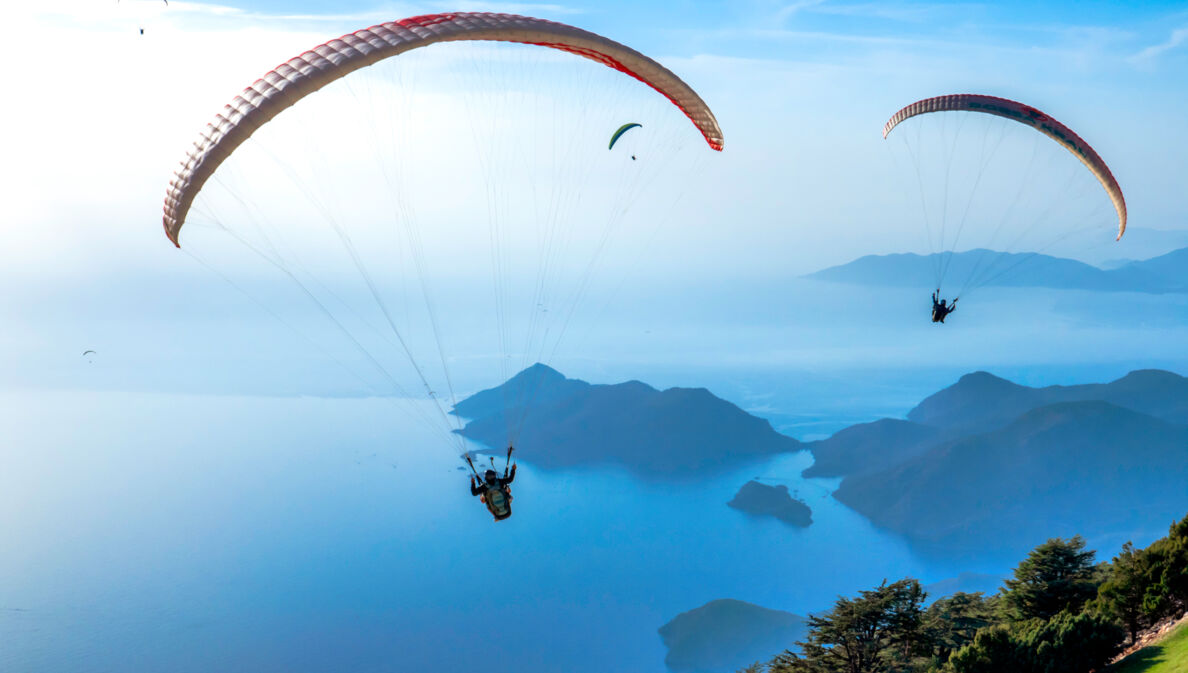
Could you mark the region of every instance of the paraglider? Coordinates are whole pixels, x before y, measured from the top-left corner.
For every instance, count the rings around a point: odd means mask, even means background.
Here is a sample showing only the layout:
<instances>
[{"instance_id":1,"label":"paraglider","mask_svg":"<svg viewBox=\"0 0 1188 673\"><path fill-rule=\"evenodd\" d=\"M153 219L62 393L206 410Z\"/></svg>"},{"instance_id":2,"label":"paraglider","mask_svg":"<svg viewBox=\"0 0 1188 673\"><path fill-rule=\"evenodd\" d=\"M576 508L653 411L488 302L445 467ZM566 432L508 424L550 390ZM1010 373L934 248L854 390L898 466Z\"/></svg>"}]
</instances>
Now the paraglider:
<instances>
[{"instance_id":1,"label":"paraglider","mask_svg":"<svg viewBox=\"0 0 1188 673\"><path fill-rule=\"evenodd\" d=\"M940 290L939 288L932 294L932 322L943 324L946 317L953 312L954 312L958 298L954 298L952 302L946 303L945 299L939 297Z\"/></svg>"},{"instance_id":2,"label":"paraglider","mask_svg":"<svg viewBox=\"0 0 1188 673\"><path fill-rule=\"evenodd\" d=\"M512 498L510 485L514 480L517 468L516 464L511 464L509 470L506 464L501 478L494 468L493 459L491 468L487 469L480 480L469 453L465 458L474 473L471 477L470 489L472 496L479 496L496 521L503 521L512 515L511 504ZM514 447L509 446L507 452L507 459L509 464Z\"/></svg>"},{"instance_id":3,"label":"paraglider","mask_svg":"<svg viewBox=\"0 0 1188 673\"><path fill-rule=\"evenodd\" d=\"M82 354L83 357L87 357L89 355L95 354L97 352L93 350L85 350ZM92 362L90 358L88 357L88 363Z\"/></svg>"},{"instance_id":4,"label":"paraglider","mask_svg":"<svg viewBox=\"0 0 1188 673\"><path fill-rule=\"evenodd\" d=\"M436 301L429 281L458 266L460 246L491 255L491 282L474 286L470 294L490 294L491 330L471 330L464 336L484 340L478 372L548 359L556 349L612 235L632 231L621 223L634 200L657 193L651 178L676 185L675 171L690 162L640 162L635 172L607 166L600 149L606 126L582 124L573 111L599 108L607 119L639 118L619 129L608 145L645 122L669 158L686 148L722 150L723 136L711 110L695 91L664 66L625 45L572 26L517 15L461 12L421 16L372 26L335 38L282 63L236 95L199 134L168 185L162 222L167 238L179 248L181 228L192 219L187 250L233 239L285 277L336 331L317 332L309 340L361 383L411 413L457 448L472 472L471 488L498 521L511 516L512 448L530 415L537 383L525 386L514 414L507 415L509 464L502 471L477 472L462 440L453 380L456 347L439 332ZM455 68L437 55L466 41L512 43L473 49L483 69ZM452 127L431 131L441 121L434 100L447 99L450 111L469 117L473 133L457 134ZM580 197L591 175L611 186L592 207ZM560 68L582 73L593 85L573 91ZM288 181L261 180L260 166L280 168ZM299 161L284 161L263 146L271 139ZM490 236L474 236L467 227L486 221ZM366 147L364 159L338 151L350 147ZM438 68L439 78L418 76L427 64ZM369 133L361 142L335 142L336 138ZM544 49L563 51L575 58L552 59ZM493 51L516 56L486 62ZM421 244L425 233L435 237L436 248ZM291 187L298 198L286 201L280 193ZM345 165L358 170L346 178L338 168ZM420 96L417 87L432 88L434 96ZM374 207L377 218L355 214ZM307 113L314 121L295 132ZM306 315L290 322L307 328ZM338 334L340 342L315 341Z\"/></svg>"},{"instance_id":5,"label":"paraglider","mask_svg":"<svg viewBox=\"0 0 1188 673\"><path fill-rule=\"evenodd\" d=\"M642 124L631 122L633 123L628 123L621 126L613 133L608 144L608 150L612 150L617 142L623 134L632 129L642 127Z\"/></svg>"},{"instance_id":6,"label":"paraglider","mask_svg":"<svg viewBox=\"0 0 1188 673\"><path fill-rule=\"evenodd\" d=\"M138 28L138 30L140 35L144 35L145 34L145 30L143 26L142 26ZM168 0L163 0L164 4L164 6L168 7ZM117 4L121 4L119 0L117 0ZM137 0L140 1L142 0Z\"/></svg>"},{"instance_id":7,"label":"paraglider","mask_svg":"<svg viewBox=\"0 0 1188 673\"><path fill-rule=\"evenodd\" d=\"M1104 230L1112 224L1115 241L1121 238L1127 227L1127 208L1121 189L1110 168L1092 146L1070 128L1037 108L1009 99L978 94L957 94L926 98L907 105L892 115L881 130L885 141L901 125L911 119L912 130L896 132L900 154L892 157L912 170L897 169L897 175L914 176L918 184L903 192L910 198L919 197L919 218L932 254L927 257L935 271L932 322L941 323L954 310L956 299L949 303L939 298L950 272L958 281L956 297L993 282L1055 245L1072 246L1074 256L1099 238L1078 235ZM1064 149L1078 160L1071 162Z\"/></svg>"}]
</instances>

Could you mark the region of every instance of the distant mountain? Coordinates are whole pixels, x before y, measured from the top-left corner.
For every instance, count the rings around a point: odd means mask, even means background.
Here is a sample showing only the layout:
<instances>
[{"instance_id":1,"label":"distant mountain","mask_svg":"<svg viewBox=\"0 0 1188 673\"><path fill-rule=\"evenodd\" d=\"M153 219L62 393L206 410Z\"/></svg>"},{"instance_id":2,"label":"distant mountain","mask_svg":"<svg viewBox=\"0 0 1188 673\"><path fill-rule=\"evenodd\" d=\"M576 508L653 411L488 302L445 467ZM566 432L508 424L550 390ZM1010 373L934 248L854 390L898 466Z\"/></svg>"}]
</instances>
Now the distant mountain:
<instances>
[{"instance_id":1,"label":"distant mountain","mask_svg":"<svg viewBox=\"0 0 1188 673\"><path fill-rule=\"evenodd\" d=\"M520 372L498 387L481 391L459 402L452 413L465 418L480 418L499 414L509 408L553 403L559 399L587 391L591 386L587 382L567 378L559 372L541 363L537 363Z\"/></svg>"},{"instance_id":2,"label":"distant mountain","mask_svg":"<svg viewBox=\"0 0 1188 673\"><path fill-rule=\"evenodd\" d=\"M757 661L767 661L807 635L806 618L791 613L765 608L738 600L720 599L679 615L659 629L659 633L668 651L665 662L669 669L678 673L732 673Z\"/></svg>"},{"instance_id":3,"label":"distant mountain","mask_svg":"<svg viewBox=\"0 0 1188 673\"><path fill-rule=\"evenodd\" d=\"M1163 370L1137 370L1111 383L1033 388L1011 382L986 372L976 372L963 376L954 384L928 397L908 413L908 420L886 419L850 426L825 439L804 444L814 455L814 464L802 473L807 477L837 477L883 470L925 452L943 440L1002 427L1033 408L1059 402L1101 400L1174 423L1188 423L1188 378Z\"/></svg>"},{"instance_id":4,"label":"distant mountain","mask_svg":"<svg viewBox=\"0 0 1188 673\"><path fill-rule=\"evenodd\" d=\"M1116 269L1120 273L1130 271L1130 272L1154 276L1162 279L1171 287L1180 292L1188 291L1188 248L1182 248L1148 260L1132 262Z\"/></svg>"},{"instance_id":5,"label":"distant mountain","mask_svg":"<svg viewBox=\"0 0 1188 673\"><path fill-rule=\"evenodd\" d=\"M1128 263L1116 269L1106 270L1077 261L1035 253L1008 253L982 249L922 255L907 253L865 256L846 264L827 268L806 276L820 280L867 285L931 288L935 283L937 265L946 264L945 276L954 287L960 287L973 278L975 286L1026 287L1155 293L1188 291L1188 267L1182 261L1188 257L1187 248L1155 259Z\"/></svg>"},{"instance_id":6,"label":"distant mountain","mask_svg":"<svg viewBox=\"0 0 1188 673\"><path fill-rule=\"evenodd\" d=\"M803 472L804 477L834 477L880 470L904 461L925 451L947 433L937 428L909 421L894 419L881 419L873 422L854 425L842 430L827 439L805 444L814 455L814 464Z\"/></svg>"},{"instance_id":7,"label":"distant mountain","mask_svg":"<svg viewBox=\"0 0 1188 673\"><path fill-rule=\"evenodd\" d=\"M538 363L500 386L476 394L458 404L454 413L472 419L459 433L500 452L516 429L521 429L516 445L518 455L544 467L564 467L582 464L615 463L650 476L680 476L735 465L745 461L802 449L800 442L776 432L767 421L754 416L700 388L675 388L659 391L637 380L613 385L595 385L567 378L552 369Z\"/></svg>"},{"instance_id":8,"label":"distant mountain","mask_svg":"<svg viewBox=\"0 0 1188 673\"><path fill-rule=\"evenodd\" d=\"M770 516L796 527L807 527L812 524L811 509L803 502L793 499L785 485L769 486L756 481L750 481L743 485L731 501L727 505L746 513L758 516Z\"/></svg>"},{"instance_id":9,"label":"distant mountain","mask_svg":"<svg viewBox=\"0 0 1188 673\"><path fill-rule=\"evenodd\" d=\"M1188 229L1176 229L1166 230L1135 226L1128 226L1126 233L1122 240L1114 244L1095 246L1082 250L1078 257L1094 265L1109 269L1104 262L1108 260L1124 257L1134 260L1144 260L1164 254L1170 251L1188 247Z\"/></svg>"},{"instance_id":10,"label":"distant mountain","mask_svg":"<svg viewBox=\"0 0 1188 673\"><path fill-rule=\"evenodd\" d=\"M1188 378L1163 370L1137 370L1111 383L1033 388L1019 385L985 372L976 372L963 376L955 384L928 397L908 413L908 420L921 425L971 432L987 430L1003 426L1029 410L1044 405L1060 402L1099 400L1175 423L1188 423Z\"/></svg>"},{"instance_id":11,"label":"distant mountain","mask_svg":"<svg viewBox=\"0 0 1188 673\"><path fill-rule=\"evenodd\" d=\"M886 470L847 477L833 496L880 526L904 535L915 542L950 555L987 549L1024 551L1050 537L1139 529L1183 511L1188 499L1188 428L1106 402L1096 400L1055 403L1030 410L1005 427L940 444L914 458Z\"/></svg>"}]
</instances>

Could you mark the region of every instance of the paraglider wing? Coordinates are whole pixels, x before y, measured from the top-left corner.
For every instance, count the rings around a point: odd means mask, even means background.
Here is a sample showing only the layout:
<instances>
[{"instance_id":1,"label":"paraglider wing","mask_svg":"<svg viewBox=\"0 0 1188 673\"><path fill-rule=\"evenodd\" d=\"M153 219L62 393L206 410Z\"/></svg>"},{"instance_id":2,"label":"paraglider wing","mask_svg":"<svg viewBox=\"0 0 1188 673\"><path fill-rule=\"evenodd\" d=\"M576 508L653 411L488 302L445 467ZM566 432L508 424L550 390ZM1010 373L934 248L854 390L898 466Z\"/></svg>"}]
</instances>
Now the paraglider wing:
<instances>
[{"instance_id":1,"label":"paraglider wing","mask_svg":"<svg viewBox=\"0 0 1188 673\"><path fill-rule=\"evenodd\" d=\"M165 202L163 222L166 234L175 245L193 200L220 164L256 130L302 98L355 70L417 48L446 41L502 41L549 47L587 58L629 75L661 93L686 114L714 150L722 150L723 136L712 112L696 92L665 67L633 49L590 32L560 23L515 15L488 13L452 13L420 16L373 26L330 41L287 61L263 76L231 101L202 132L170 183Z\"/></svg>"},{"instance_id":2,"label":"paraglider wing","mask_svg":"<svg viewBox=\"0 0 1188 673\"><path fill-rule=\"evenodd\" d=\"M627 123L618 128L614 133L611 138L608 145L608 150L613 148L615 144L622 135L632 128L642 127L642 125L638 123Z\"/></svg>"},{"instance_id":3,"label":"paraglider wing","mask_svg":"<svg viewBox=\"0 0 1188 673\"><path fill-rule=\"evenodd\" d=\"M980 112L1010 119L1032 127L1051 138L1076 156L1100 182L1113 204L1118 216L1118 240L1122 237L1127 225L1127 213L1125 201L1120 187L1108 166L1087 142L1065 125L1037 109L1016 101L997 97L974 94L956 94L923 99L905 107L893 115L883 128L884 139L900 123L912 117L933 112L956 111Z\"/></svg>"},{"instance_id":4,"label":"paraglider wing","mask_svg":"<svg viewBox=\"0 0 1188 673\"><path fill-rule=\"evenodd\" d=\"M83 352L82 355L85 356L89 354L93 354L96 352L93 350L87 350Z\"/></svg>"}]
</instances>

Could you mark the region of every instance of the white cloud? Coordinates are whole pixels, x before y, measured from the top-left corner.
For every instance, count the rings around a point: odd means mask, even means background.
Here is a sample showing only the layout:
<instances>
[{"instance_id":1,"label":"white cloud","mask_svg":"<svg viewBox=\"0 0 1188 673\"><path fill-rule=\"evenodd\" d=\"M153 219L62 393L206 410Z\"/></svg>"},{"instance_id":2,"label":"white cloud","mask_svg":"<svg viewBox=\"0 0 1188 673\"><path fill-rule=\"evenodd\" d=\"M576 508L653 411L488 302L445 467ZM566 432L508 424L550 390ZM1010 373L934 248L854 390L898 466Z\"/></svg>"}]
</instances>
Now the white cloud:
<instances>
[{"instance_id":1,"label":"white cloud","mask_svg":"<svg viewBox=\"0 0 1188 673\"><path fill-rule=\"evenodd\" d=\"M814 8L823 4L827 0L798 0L779 9L776 15L777 22L781 24L791 17L802 11Z\"/></svg>"},{"instance_id":2,"label":"white cloud","mask_svg":"<svg viewBox=\"0 0 1188 673\"><path fill-rule=\"evenodd\" d=\"M1128 59L1131 63L1149 63L1164 53L1177 48L1188 43L1188 26L1174 30L1171 34L1168 40L1162 43L1150 46L1135 54Z\"/></svg>"}]
</instances>

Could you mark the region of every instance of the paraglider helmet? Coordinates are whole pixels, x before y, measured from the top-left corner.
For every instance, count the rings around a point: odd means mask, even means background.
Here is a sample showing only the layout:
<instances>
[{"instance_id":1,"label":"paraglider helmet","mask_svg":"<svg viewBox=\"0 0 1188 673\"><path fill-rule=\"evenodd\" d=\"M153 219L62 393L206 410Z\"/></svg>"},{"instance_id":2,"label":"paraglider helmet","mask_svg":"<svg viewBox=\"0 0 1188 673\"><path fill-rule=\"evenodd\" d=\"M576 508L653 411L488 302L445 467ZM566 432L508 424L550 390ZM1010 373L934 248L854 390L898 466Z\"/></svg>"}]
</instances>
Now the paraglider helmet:
<instances>
[{"instance_id":1,"label":"paraglider helmet","mask_svg":"<svg viewBox=\"0 0 1188 673\"><path fill-rule=\"evenodd\" d=\"M484 480L489 483L494 482L497 478L497 472L493 469L487 469L484 475Z\"/></svg>"}]
</instances>

